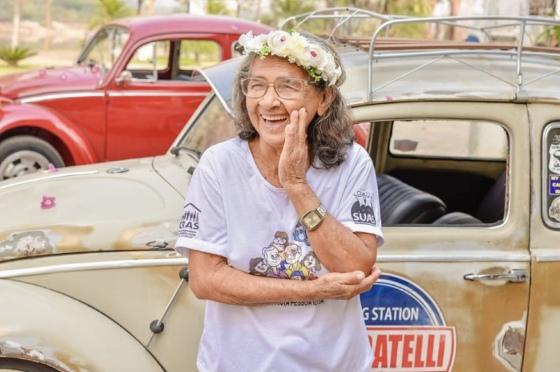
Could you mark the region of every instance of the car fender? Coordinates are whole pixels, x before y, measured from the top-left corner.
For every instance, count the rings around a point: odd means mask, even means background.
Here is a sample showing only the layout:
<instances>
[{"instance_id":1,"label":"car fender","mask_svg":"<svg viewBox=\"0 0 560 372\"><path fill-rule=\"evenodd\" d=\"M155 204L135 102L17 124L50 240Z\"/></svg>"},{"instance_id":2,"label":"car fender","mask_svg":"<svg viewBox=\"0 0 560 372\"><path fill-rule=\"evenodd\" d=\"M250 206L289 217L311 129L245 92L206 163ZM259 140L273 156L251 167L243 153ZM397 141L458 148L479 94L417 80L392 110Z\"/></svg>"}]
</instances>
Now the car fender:
<instances>
[{"instance_id":1,"label":"car fender","mask_svg":"<svg viewBox=\"0 0 560 372\"><path fill-rule=\"evenodd\" d=\"M10 130L24 127L29 128L39 128L49 132L60 139L70 151L74 164L78 165L97 162L101 160L95 152L93 147L89 141L83 134L81 130L78 126L64 118L57 115L47 108L32 104L13 103L4 106L0 106L0 135Z\"/></svg>"},{"instance_id":2,"label":"car fender","mask_svg":"<svg viewBox=\"0 0 560 372\"><path fill-rule=\"evenodd\" d=\"M2 305L0 309L0 367L2 358L22 359L49 366L62 371L88 370L93 371L162 371L163 369L150 353L132 336L106 316L90 307L68 296L34 285L8 280L0 280L0 293L2 293Z\"/></svg>"}]
</instances>

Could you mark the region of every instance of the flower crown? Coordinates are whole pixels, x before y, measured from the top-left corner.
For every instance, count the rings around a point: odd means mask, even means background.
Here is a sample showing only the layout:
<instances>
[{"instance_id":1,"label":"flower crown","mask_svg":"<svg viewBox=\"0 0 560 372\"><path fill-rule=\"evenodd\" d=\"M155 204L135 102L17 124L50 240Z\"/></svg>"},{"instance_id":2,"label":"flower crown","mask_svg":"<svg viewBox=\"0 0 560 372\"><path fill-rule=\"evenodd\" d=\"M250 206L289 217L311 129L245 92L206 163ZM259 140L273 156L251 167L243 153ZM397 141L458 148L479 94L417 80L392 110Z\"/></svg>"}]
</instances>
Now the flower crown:
<instances>
[{"instance_id":1,"label":"flower crown","mask_svg":"<svg viewBox=\"0 0 560 372\"><path fill-rule=\"evenodd\" d=\"M294 63L306 70L314 82L325 81L330 85L335 85L342 74L342 69L336 65L335 59L332 53L313 43L298 33L277 30L264 34L253 36L252 30L245 34L241 35L238 42L243 48L242 54L246 55L254 53L263 58L269 55L273 55L287 59L290 63Z\"/></svg>"}]
</instances>

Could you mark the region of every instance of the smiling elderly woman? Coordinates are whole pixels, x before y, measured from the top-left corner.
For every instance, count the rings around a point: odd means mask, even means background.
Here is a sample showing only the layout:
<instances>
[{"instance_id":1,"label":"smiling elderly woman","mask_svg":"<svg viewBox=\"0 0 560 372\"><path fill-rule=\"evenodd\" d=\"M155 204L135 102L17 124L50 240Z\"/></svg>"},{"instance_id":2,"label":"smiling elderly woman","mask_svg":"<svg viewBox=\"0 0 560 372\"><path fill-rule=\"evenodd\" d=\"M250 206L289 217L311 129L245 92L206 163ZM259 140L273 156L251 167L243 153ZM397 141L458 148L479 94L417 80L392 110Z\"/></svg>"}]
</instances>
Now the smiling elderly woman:
<instances>
[{"instance_id":1,"label":"smiling elderly woman","mask_svg":"<svg viewBox=\"0 0 560 372\"><path fill-rule=\"evenodd\" d=\"M205 371L369 371L372 356L362 316L358 294L371 288L380 273L375 267L377 247L382 241L375 170L367 152L353 141L350 116L338 88L345 76L337 54L327 43L312 36L275 31L265 35L244 35L240 40L246 56L235 81L233 102L240 137L211 147L204 153L190 183L176 248L190 257L190 285L196 296L207 301L204 330L199 348L198 369Z\"/></svg>"}]
</instances>

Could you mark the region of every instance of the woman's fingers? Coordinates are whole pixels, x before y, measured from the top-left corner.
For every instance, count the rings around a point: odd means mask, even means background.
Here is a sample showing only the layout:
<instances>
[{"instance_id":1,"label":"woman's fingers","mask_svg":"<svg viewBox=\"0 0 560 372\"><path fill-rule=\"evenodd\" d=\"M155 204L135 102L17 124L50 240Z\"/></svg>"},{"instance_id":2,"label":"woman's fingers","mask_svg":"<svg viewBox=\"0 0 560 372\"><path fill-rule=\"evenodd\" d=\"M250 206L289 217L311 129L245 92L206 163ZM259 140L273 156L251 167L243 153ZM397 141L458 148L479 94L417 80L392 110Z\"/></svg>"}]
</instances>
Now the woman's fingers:
<instances>
[{"instance_id":1,"label":"woman's fingers","mask_svg":"<svg viewBox=\"0 0 560 372\"><path fill-rule=\"evenodd\" d=\"M307 128L308 124L306 123L307 119L307 112L305 108L300 108L298 111L298 136L300 144L306 144L307 136Z\"/></svg>"},{"instance_id":2,"label":"woman's fingers","mask_svg":"<svg viewBox=\"0 0 560 372\"><path fill-rule=\"evenodd\" d=\"M329 273L319 279L322 284L321 293L324 293L324 298L341 299L349 299L357 295L370 289L378 279L381 273L375 266L369 275L365 276L362 271L357 271L345 273Z\"/></svg>"}]
</instances>

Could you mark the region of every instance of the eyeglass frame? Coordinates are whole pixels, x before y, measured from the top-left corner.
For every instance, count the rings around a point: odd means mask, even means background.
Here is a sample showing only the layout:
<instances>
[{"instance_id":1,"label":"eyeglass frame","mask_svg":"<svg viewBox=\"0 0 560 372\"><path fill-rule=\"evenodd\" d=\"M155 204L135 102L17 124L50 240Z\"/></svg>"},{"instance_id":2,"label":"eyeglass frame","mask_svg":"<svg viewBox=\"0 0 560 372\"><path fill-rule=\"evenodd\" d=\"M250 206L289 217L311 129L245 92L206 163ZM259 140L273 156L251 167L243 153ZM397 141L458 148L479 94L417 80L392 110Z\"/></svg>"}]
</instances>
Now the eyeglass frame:
<instances>
[{"instance_id":1,"label":"eyeglass frame","mask_svg":"<svg viewBox=\"0 0 560 372\"><path fill-rule=\"evenodd\" d=\"M256 99L264 97L267 93L271 85L277 97L286 100L295 100L299 98L286 98L281 96L278 92L275 85L277 81L282 80L296 80L304 83L305 86L316 86L316 84L310 80L297 78L283 78L281 77L276 79L272 82L268 82L266 79L258 77L247 76L240 79L241 92L248 98ZM264 92L261 96L248 96L246 92L245 93L243 88L244 82L251 79L257 79L263 81L267 86ZM305 93L305 89L303 89L301 93ZM301 95L304 97L304 94Z\"/></svg>"}]
</instances>

